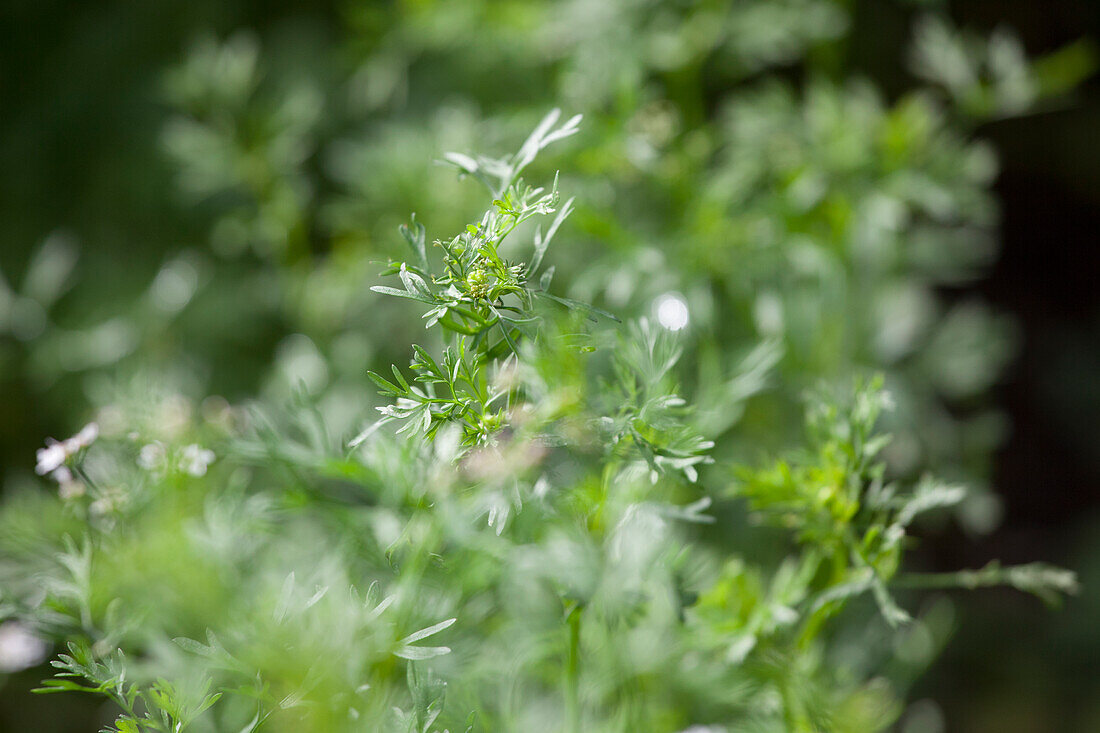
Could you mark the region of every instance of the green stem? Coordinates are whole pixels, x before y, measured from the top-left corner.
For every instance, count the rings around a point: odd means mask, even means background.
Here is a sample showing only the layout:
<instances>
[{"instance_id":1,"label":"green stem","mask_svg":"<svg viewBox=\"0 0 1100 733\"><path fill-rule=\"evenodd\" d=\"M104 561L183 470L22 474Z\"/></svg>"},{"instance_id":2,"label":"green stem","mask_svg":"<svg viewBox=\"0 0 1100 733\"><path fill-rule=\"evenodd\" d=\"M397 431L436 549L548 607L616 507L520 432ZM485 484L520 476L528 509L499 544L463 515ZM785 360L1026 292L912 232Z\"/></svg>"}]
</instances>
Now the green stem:
<instances>
[{"instance_id":1,"label":"green stem","mask_svg":"<svg viewBox=\"0 0 1100 733\"><path fill-rule=\"evenodd\" d=\"M996 586L1008 586L1044 597L1059 593L1074 594L1078 588L1076 576L1072 573L1038 563L1003 567L996 561L992 561L978 570L964 570L947 573L908 573L895 578L890 582L893 587L912 589L946 589L955 588L972 589Z\"/></svg>"},{"instance_id":2,"label":"green stem","mask_svg":"<svg viewBox=\"0 0 1100 733\"><path fill-rule=\"evenodd\" d=\"M447 305L448 309L456 312L465 318L483 326L487 325L486 319L473 311L464 307L456 305Z\"/></svg>"},{"instance_id":3,"label":"green stem","mask_svg":"<svg viewBox=\"0 0 1100 733\"><path fill-rule=\"evenodd\" d=\"M569 733L581 733L581 720L579 700L579 656L581 613L581 608L578 604L570 610L567 616L568 631L569 637L565 673L565 695L566 729Z\"/></svg>"},{"instance_id":4,"label":"green stem","mask_svg":"<svg viewBox=\"0 0 1100 733\"><path fill-rule=\"evenodd\" d=\"M81 481L91 490L99 491L99 488L83 468L82 461L72 463L72 471L79 480Z\"/></svg>"},{"instance_id":5,"label":"green stem","mask_svg":"<svg viewBox=\"0 0 1100 733\"><path fill-rule=\"evenodd\" d=\"M444 316L439 319L439 323L448 329L454 332L470 336L474 336L477 335L478 331L470 327L459 324L448 316Z\"/></svg>"}]
</instances>

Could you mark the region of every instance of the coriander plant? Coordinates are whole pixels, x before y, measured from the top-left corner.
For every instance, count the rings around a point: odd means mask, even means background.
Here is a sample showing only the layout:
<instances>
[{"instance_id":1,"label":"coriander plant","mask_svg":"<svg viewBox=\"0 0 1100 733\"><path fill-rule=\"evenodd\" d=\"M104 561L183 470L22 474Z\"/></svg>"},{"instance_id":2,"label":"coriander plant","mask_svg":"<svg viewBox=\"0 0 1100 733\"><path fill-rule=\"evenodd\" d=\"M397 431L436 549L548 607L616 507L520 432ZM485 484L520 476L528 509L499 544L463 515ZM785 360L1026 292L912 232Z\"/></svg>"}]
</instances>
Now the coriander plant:
<instances>
[{"instance_id":1,"label":"coriander plant","mask_svg":"<svg viewBox=\"0 0 1100 733\"><path fill-rule=\"evenodd\" d=\"M236 276L278 283L277 295L264 301L286 329L275 372L301 358L324 363L325 410L346 428L363 403L358 381L365 358L376 368L403 353L387 336L396 323L408 327L411 313L377 302L363 285L373 259L392 256L390 230L410 211L430 211L439 231L456 231L476 193L423 165L441 149L465 148L518 135L550 106L564 104L592 120L566 170L579 210L566 227L584 245L557 257L558 293L628 317L657 319L661 303L692 313L685 339L684 378L709 409L708 427L746 433L731 445L763 443L775 451L798 443L801 394L822 380L839 385L866 371L882 372L898 408L883 420L895 439L884 456L893 472L913 480L932 470L973 487L955 516L970 533L988 532L998 524L999 502L987 487L991 456L1008 428L988 396L1014 351L1014 325L981 301L947 302L940 293L982 276L996 252L995 154L976 134L977 120L1023 114L1070 92L1096 65L1081 42L1031 61L1008 29L985 41L953 27L933 6L913 19L907 59L916 83L890 101L846 54L859 12L833 0L744 0L682 5L640 0L592 2L479 1L357 7L346 16L346 37L331 54L262 46L248 33L196 44L188 60L169 74L164 88L176 112L164 133L164 148L178 165L180 190L209 213L209 245L228 259L254 252L270 270L253 267ZM774 366L736 384L721 378L725 364L745 360ZM435 97L437 80L449 91L443 102L426 108L419 100ZM291 71L277 62L284 53L298 60Z\"/></svg>"},{"instance_id":2,"label":"coriander plant","mask_svg":"<svg viewBox=\"0 0 1100 733\"><path fill-rule=\"evenodd\" d=\"M111 704L107 731L125 733L296 731L869 731L889 728L902 709L906 687L928 657L898 652L915 633L939 642L947 631L935 604L915 613L913 589L1006 584L1052 599L1076 586L1072 573L1038 564L934 576L906 572L907 529L918 515L959 502L965 489L927 477L912 486L891 479L881 457L890 439L875 427L891 400L877 377L808 398L801 448L780 459L752 462L729 460L731 434L717 428L681 381L682 333L643 317L626 321L555 293L549 246L574 207L553 182L541 188L519 178L540 151L577 131L580 119L553 111L514 155L500 159L448 153L446 161L488 188L486 211L453 236L429 241L426 225L415 219L401 230L411 255L384 267L401 284L372 290L419 304L428 346L413 345L410 364L369 376L387 402L355 437L337 434L305 383L287 400L233 407L217 400L174 421L150 419L140 400L118 408L114 421L42 448L38 470L60 486L57 497L36 490L10 498L0 510L0 615L62 648L39 692L95 694ZM728 378L753 381L775 364L747 361Z\"/></svg>"}]
</instances>

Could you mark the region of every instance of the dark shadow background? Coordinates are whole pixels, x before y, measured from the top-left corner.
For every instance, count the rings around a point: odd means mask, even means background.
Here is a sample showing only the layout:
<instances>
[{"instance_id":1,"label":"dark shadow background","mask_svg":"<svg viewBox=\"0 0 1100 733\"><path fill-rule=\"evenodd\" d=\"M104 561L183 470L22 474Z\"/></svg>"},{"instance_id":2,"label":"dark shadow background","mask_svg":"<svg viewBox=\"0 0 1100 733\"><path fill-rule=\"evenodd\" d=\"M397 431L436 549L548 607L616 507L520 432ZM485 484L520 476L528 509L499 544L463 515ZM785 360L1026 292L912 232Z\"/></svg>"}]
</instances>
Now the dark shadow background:
<instances>
[{"instance_id":1,"label":"dark shadow background","mask_svg":"<svg viewBox=\"0 0 1100 733\"><path fill-rule=\"evenodd\" d=\"M992 536L972 541L957 531L924 544L938 569L980 565L998 557L1007 563L1039 558L1071 567L1080 574L1085 591L1048 619L1042 605L1008 592L981 593L967 599L967 613L957 635L916 692L933 697L945 707L948 731L1083 731L1100 729L1100 594L1100 258L1100 80L1094 78L1084 84L1071 107L984 125L977 132L1000 151L1002 170L995 189L1002 206L1001 254L995 266L972 290L1015 318L1022 332L1022 349L995 392L997 401L1011 418L1010 437L997 453L992 481L1006 508L1003 524ZM951 3L952 17L962 26L988 31L1003 23L1017 30L1031 54L1049 51L1083 35L1100 38L1100 4L1083 1L1021 2L971 1Z\"/></svg>"},{"instance_id":2,"label":"dark shadow background","mask_svg":"<svg viewBox=\"0 0 1100 733\"><path fill-rule=\"evenodd\" d=\"M1053 615L1032 599L991 590L971 597L955 638L914 692L942 704L948 731L1100 731L1100 401L1100 79L1093 79L1063 108L981 126L977 134L995 144L1003 166L995 189L1004 207L1001 257L985 279L947 297L979 295L1015 318L1022 332L1022 351L996 390L997 401L1011 418L1012 434L997 456L993 482L1007 509L1001 527L989 537L973 538L950 528L922 546L923 562L938 570L978 566L996 557L1007 563L1040 559L1076 569L1086 590ZM0 271L20 273L37 242L60 226L80 234L83 277L101 279L119 292L138 291L167 253L199 239L202 224L173 202L170 164L157 152L157 135L167 112L157 101L157 83L165 66L177 61L200 29L223 34L245 26L261 34L288 23L311 25L321 37L339 35L340 3L192 0L81 2L6 0L0 3ZM985 33L1004 23L1019 32L1030 54L1042 54L1085 36L1100 38L1100 3L1083 0L971 0L949 4L958 25ZM897 50L905 45L910 6L865 0L856 4L856 25L848 51L852 66L894 94L911 84ZM0 468L32 454L42 435L64 433L65 394L42 403L30 384L9 379L0 384ZM15 717L42 719L43 730L72 730L74 712L92 710L92 700L61 700L24 694L38 679L22 675L0 690L0 731L14 730ZM225 358L265 359L272 343L263 332L244 336ZM17 346L0 339L0 363L21 358Z\"/></svg>"}]
</instances>

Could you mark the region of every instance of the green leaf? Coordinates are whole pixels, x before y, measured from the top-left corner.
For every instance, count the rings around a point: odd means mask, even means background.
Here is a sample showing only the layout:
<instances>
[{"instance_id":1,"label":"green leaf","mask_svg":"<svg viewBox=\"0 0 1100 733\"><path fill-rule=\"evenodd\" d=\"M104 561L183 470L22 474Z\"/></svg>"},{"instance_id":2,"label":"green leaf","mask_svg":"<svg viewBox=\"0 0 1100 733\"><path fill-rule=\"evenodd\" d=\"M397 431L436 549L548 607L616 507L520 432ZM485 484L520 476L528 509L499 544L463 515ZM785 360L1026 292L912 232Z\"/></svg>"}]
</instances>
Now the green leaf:
<instances>
[{"instance_id":1,"label":"green leaf","mask_svg":"<svg viewBox=\"0 0 1100 733\"><path fill-rule=\"evenodd\" d=\"M428 302L434 302L434 295L423 278L408 269L403 262L398 274L405 286L407 292L414 295L418 295L429 299Z\"/></svg>"},{"instance_id":2,"label":"green leaf","mask_svg":"<svg viewBox=\"0 0 1100 733\"><path fill-rule=\"evenodd\" d=\"M546 297L572 309L580 310L609 319L613 321L621 323L621 319L610 313L585 303L568 298L558 296L544 292L535 294L542 297ZM597 320L590 315L591 320Z\"/></svg>"},{"instance_id":3,"label":"green leaf","mask_svg":"<svg viewBox=\"0 0 1100 733\"><path fill-rule=\"evenodd\" d=\"M375 285L377 286L371 286L371 290L378 293L411 299L430 304L435 304L434 298L424 296L413 292L400 290L391 287Z\"/></svg>"},{"instance_id":4,"label":"green leaf","mask_svg":"<svg viewBox=\"0 0 1100 733\"><path fill-rule=\"evenodd\" d=\"M413 344L414 351L424 365L428 367L434 375L446 379L447 373L441 369L439 365L433 357L422 347L416 344Z\"/></svg>"},{"instance_id":5,"label":"green leaf","mask_svg":"<svg viewBox=\"0 0 1100 733\"><path fill-rule=\"evenodd\" d=\"M540 278L539 284L542 291L546 291L548 290L555 272L555 267L553 266L547 268Z\"/></svg>"},{"instance_id":6,"label":"green leaf","mask_svg":"<svg viewBox=\"0 0 1100 733\"><path fill-rule=\"evenodd\" d=\"M925 476L918 485L912 496L907 498L898 513L896 521L903 526L908 526L918 514L938 508L954 506L961 502L967 495L965 486L944 484Z\"/></svg>"},{"instance_id":7,"label":"green leaf","mask_svg":"<svg viewBox=\"0 0 1100 733\"><path fill-rule=\"evenodd\" d=\"M398 397L407 395L407 389L404 391L375 372L368 370L367 373L368 377L385 393L391 394Z\"/></svg>"},{"instance_id":8,"label":"green leaf","mask_svg":"<svg viewBox=\"0 0 1100 733\"><path fill-rule=\"evenodd\" d=\"M177 646L190 653L206 657L212 657L214 654L214 649L195 640L185 637L175 637L172 640Z\"/></svg>"},{"instance_id":9,"label":"green leaf","mask_svg":"<svg viewBox=\"0 0 1100 733\"><path fill-rule=\"evenodd\" d=\"M416 222L416 216L414 212L411 217L411 221L412 227L402 224L399 228L400 233L406 240L417 256L417 264L426 272L428 268L428 264L426 246L426 230L422 223Z\"/></svg>"},{"instance_id":10,"label":"green leaf","mask_svg":"<svg viewBox=\"0 0 1100 733\"><path fill-rule=\"evenodd\" d=\"M399 648L393 655L406 659L415 661L430 659L450 653L451 649L448 647L428 647L407 646Z\"/></svg>"},{"instance_id":11,"label":"green leaf","mask_svg":"<svg viewBox=\"0 0 1100 733\"><path fill-rule=\"evenodd\" d=\"M407 382L396 365L391 365L391 369L397 381L401 386L403 393L408 393L410 388Z\"/></svg>"},{"instance_id":12,"label":"green leaf","mask_svg":"<svg viewBox=\"0 0 1100 733\"><path fill-rule=\"evenodd\" d=\"M406 637L398 642L401 644L410 644L433 635L453 625L458 620L455 618L451 618L415 632Z\"/></svg>"},{"instance_id":13,"label":"green leaf","mask_svg":"<svg viewBox=\"0 0 1100 733\"><path fill-rule=\"evenodd\" d=\"M453 152L448 152L444 154L444 159L465 173L470 174L474 174L478 172L480 167L477 161L471 157L461 153Z\"/></svg>"},{"instance_id":14,"label":"green leaf","mask_svg":"<svg viewBox=\"0 0 1100 733\"><path fill-rule=\"evenodd\" d=\"M535 235L535 245L531 261L527 268L528 277L535 274L538 270L551 240L564 220L572 213L574 198L570 198L562 207L548 229L544 238L541 234L541 230L537 229Z\"/></svg>"},{"instance_id":15,"label":"green leaf","mask_svg":"<svg viewBox=\"0 0 1100 733\"><path fill-rule=\"evenodd\" d=\"M96 688L84 686L67 679L62 679L52 678L42 682L43 687L33 688L30 692L41 694L45 694L70 691L89 692L95 692Z\"/></svg>"}]
</instances>

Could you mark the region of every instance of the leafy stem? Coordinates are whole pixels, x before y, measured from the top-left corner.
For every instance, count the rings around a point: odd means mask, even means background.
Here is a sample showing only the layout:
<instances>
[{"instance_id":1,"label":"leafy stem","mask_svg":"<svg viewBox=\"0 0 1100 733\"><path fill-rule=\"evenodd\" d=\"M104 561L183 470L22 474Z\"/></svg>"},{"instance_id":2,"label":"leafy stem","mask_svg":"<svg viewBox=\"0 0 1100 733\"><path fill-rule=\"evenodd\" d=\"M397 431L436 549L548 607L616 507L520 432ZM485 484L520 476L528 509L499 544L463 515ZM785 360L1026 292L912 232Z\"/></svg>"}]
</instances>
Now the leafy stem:
<instances>
[{"instance_id":1,"label":"leafy stem","mask_svg":"<svg viewBox=\"0 0 1100 733\"><path fill-rule=\"evenodd\" d=\"M464 175L471 175L485 183L493 198L483 216L448 241L435 240L442 253L442 269L434 270L428 256L425 227L413 217L410 225L403 225L399 230L415 254L413 262L391 262L385 273L399 276L403 289L374 285L375 292L424 303L430 307L423 315L428 327L437 326L450 335L440 363L421 347L414 344L412 384L395 365L392 369L393 381L374 372L368 373L383 395L395 401L380 408L383 422L398 420L407 422L398 432L422 433L431 439L445 423L460 424L464 446L486 444L505 425L507 414L493 405L503 397L506 405L513 403L512 386L492 386L484 371L491 366L501 367L503 358L520 358L521 343L535 338L542 323L534 302L542 296L568 307L608 316L592 307L547 293L553 268L544 273L535 286L528 280L537 273L551 239L572 210L572 199L558 209L557 175L549 190L525 184L519 175L543 148L578 131L579 114L559 126L560 111L554 109L536 128L515 155L500 159L449 153L444 158ZM536 228L530 262L513 263L500 256L499 247L523 223L537 216L557 213L545 234ZM375 426L370 427L351 444L356 446Z\"/></svg>"}]
</instances>

